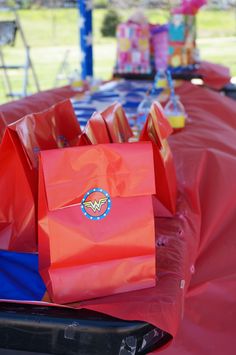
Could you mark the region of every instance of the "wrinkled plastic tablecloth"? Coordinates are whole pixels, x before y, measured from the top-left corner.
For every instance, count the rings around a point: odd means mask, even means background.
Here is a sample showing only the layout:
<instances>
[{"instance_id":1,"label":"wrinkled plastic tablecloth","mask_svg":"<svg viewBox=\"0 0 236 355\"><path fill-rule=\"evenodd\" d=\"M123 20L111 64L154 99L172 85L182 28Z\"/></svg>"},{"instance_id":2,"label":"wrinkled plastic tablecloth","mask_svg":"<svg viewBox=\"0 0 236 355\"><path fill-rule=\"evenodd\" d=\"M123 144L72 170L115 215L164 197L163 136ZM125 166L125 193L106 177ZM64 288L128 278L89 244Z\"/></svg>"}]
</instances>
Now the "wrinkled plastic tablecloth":
<instances>
[{"instance_id":1,"label":"wrinkled plastic tablecloth","mask_svg":"<svg viewBox=\"0 0 236 355\"><path fill-rule=\"evenodd\" d=\"M222 65L211 63L206 61L202 61L199 66L197 73L201 76L202 76L204 84L209 87L216 90L220 90L221 89L230 82L231 77L229 68Z\"/></svg>"},{"instance_id":2,"label":"wrinkled plastic tablecloth","mask_svg":"<svg viewBox=\"0 0 236 355\"><path fill-rule=\"evenodd\" d=\"M164 351L165 355L188 354L200 355L214 354L218 355L223 354L231 355L235 354L236 340L236 308L235 304L236 294L236 218L236 186L235 182L236 174L236 102L206 89L202 89L186 84L178 91L189 115L190 121L186 130L172 137L172 148L175 155L180 186L187 200L190 204L188 212L195 216L197 223L192 231L196 230L197 224L199 229L197 234L186 235L186 239L195 239L195 255L190 267L193 273L185 298L184 317L177 335L171 347Z\"/></svg>"},{"instance_id":3,"label":"wrinkled plastic tablecloth","mask_svg":"<svg viewBox=\"0 0 236 355\"><path fill-rule=\"evenodd\" d=\"M79 308L84 307L129 320L143 320L155 325L173 335L175 341L162 353L169 354L235 354L236 338L236 309L235 305L236 293L236 217L236 113L236 102L210 90L186 83L178 89L178 94L185 106L189 119L185 129L172 136L170 141L175 160L179 189L177 215L173 218L157 218L157 247L158 281L155 288L102 298L71 305Z\"/></svg>"}]
</instances>

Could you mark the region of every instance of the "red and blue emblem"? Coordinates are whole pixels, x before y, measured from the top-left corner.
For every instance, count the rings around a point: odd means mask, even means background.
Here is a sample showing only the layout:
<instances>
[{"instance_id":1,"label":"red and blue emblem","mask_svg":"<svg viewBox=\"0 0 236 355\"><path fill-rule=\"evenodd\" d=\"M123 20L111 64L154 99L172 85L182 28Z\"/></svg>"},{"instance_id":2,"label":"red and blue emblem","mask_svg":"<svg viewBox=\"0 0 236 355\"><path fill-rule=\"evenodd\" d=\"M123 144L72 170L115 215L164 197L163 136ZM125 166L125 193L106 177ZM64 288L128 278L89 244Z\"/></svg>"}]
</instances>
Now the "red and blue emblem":
<instances>
[{"instance_id":1,"label":"red and blue emblem","mask_svg":"<svg viewBox=\"0 0 236 355\"><path fill-rule=\"evenodd\" d=\"M84 196L81 203L81 208L83 213L88 219L93 220L100 220L106 217L110 211L111 207L111 200L110 196L107 191L104 190L100 188L94 188L90 190L84 195Z\"/></svg>"},{"instance_id":2,"label":"red and blue emblem","mask_svg":"<svg viewBox=\"0 0 236 355\"><path fill-rule=\"evenodd\" d=\"M67 147L69 147L69 143L66 137L62 135L59 135L57 138L58 146L62 148Z\"/></svg>"}]
</instances>

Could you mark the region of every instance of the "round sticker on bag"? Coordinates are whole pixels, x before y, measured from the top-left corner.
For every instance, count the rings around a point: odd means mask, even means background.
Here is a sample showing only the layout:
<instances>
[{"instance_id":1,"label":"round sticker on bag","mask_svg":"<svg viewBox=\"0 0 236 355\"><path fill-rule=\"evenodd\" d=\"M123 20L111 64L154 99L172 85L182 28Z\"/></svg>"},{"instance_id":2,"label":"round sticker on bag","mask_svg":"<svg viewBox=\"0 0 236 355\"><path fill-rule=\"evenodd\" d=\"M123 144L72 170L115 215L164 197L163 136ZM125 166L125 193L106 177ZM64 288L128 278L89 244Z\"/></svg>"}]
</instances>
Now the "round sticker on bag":
<instances>
[{"instance_id":1,"label":"round sticker on bag","mask_svg":"<svg viewBox=\"0 0 236 355\"><path fill-rule=\"evenodd\" d=\"M83 213L88 219L93 220L100 220L106 217L110 211L111 207L111 200L110 196L107 191L104 190L100 188L94 188L90 190L84 195L84 196L81 203L81 208Z\"/></svg>"}]
</instances>

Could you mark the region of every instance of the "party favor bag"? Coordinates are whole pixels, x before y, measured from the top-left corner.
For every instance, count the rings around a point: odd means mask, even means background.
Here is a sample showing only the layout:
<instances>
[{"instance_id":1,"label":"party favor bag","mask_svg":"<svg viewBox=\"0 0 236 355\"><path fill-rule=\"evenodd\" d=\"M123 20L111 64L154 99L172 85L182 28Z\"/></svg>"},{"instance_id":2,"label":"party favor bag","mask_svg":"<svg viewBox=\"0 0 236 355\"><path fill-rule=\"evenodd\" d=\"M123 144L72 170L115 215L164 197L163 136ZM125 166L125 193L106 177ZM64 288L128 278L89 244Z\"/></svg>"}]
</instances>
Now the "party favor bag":
<instances>
[{"instance_id":1,"label":"party favor bag","mask_svg":"<svg viewBox=\"0 0 236 355\"><path fill-rule=\"evenodd\" d=\"M40 157L39 194L39 269L53 302L66 303L145 288L155 286L155 235L152 196L155 191L155 181L152 143L145 142L129 144L103 144L41 152Z\"/></svg>"},{"instance_id":2,"label":"party favor bag","mask_svg":"<svg viewBox=\"0 0 236 355\"><path fill-rule=\"evenodd\" d=\"M2 138L4 134L6 127L6 123L4 117L4 116L0 110L0 144L2 139Z\"/></svg>"},{"instance_id":3,"label":"party favor bag","mask_svg":"<svg viewBox=\"0 0 236 355\"><path fill-rule=\"evenodd\" d=\"M92 144L111 143L111 139L110 138L108 129L105 121L101 114L97 112L96 111L88 121L86 125L84 130Z\"/></svg>"},{"instance_id":4,"label":"party favor bag","mask_svg":"<svg viewBox=\"0 0 236 355\"><path fill-rule=\"evenodd\" d=\"M92 143L89 138L87 134L83 131L79 136L77 141L76 146L80 146L91 145Z\"/></svg>"},{"instance_id":5,"label":"party favor bag","mask_svg":"<svg viewBox=\"0 0 236 355\"><path fill-rule=\"evenodd\" d=\"M26 158L25 153L17 135L16 132L6 129L0 147L0 194L1 198L0 209L0 249L6 250L25 251L36 251L36 236L35 232L36 226L34 204L34 195L32 183L34 176Z\"/></svg>"},{"instance_id":6,"label":"party favor bag","mask_svg":"<svg viewBox=\"0 0 236 355\"><path fill-rule=\"evenodd\" d=\"M105 109L101 114L104 119L106 123L110 138L111 142L115 143L119 143L128 142L129 138L133 136L133 134L124 111L122 107L119 103L114 103Z\"/></svg>"},{"instance_id":7,"label":"party favor bag","mask_svg":"<svg viewBox=\"0 0 236 355\"><path fill-rule=\"evenodd\" d=\"M78 123L70 100L65 100L51 107L47 110L41 112L29 114L18 121L10 127L16 131L29 159L29 163L35 168L37 167L37 157L40 150L44 150L56 148L61 148L76 145L78 137L81 133L80 125Z\"/></svg>"},{"instance_id":8,"label":"party favor bag","mask_svg":"<svg viewBox=\"0 0 236 355\"><path fill-rule=\"evenodd\" d=\"M158 102L154 102L151 107L150 112L148 116L142 131L140 135L140 141L152 141L154 144L154 151L155 169L156 179L157 197L160 201L170 212L174 214L176 210L176 196L177 190L176 175L172 153L169 145L167 139L173 130L170 125L168 121L164 116L162 108Z\"/></svg>"},{"instance_id":9,"label":"party favor bag","mask_svg":"<svg viewBox=\"0 0 236 355\"><path fill-rule=\"evenodd\" d=\"M71 103L67 100L59 103L45 111L39 113L27 115L7 128L0 146L0 193L1 197L0 212L0 249L27 252L37 251L36 221L35 223L35 208L37 200L37 192L38 186L37 181L38 173L37 169L38 159L38 154L40 150L56 148L64 146L73 145L81 131L79 125L76 120Z\"/></svg>"}]
</instances>

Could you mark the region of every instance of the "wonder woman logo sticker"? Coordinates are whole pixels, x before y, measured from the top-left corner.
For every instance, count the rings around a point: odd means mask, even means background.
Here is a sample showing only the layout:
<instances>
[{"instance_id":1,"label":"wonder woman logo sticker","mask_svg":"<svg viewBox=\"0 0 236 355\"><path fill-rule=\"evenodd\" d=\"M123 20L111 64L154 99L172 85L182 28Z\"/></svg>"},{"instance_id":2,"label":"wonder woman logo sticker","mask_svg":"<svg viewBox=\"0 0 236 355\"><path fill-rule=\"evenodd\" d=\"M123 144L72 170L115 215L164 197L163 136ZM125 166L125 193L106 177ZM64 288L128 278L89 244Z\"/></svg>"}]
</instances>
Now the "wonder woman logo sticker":
<instances>
[{"instance_id":1,"label":"wonder woman logo sticker","mask_svg":"<svg viewBox=\"0 0 236 355\"><path fill-rule=\"evenodd\" d=\"M100 188L96 188L89 190L84 196L81 203L81 208L83 213L88 219L93 220L100 220L106 217L110 211L111 207L111 199L109 194L104 190Z\"/></svg>"},{"instance_id":2,"label":"wonder woman logo sticker","mask_svg":"<svg viewBox=\"0 0 236 355\"><path fill-rule=\"evenodd\" d=\"M69 143L66 137L62 135L59 135L57 138L58 145L60 148L69 147Z\"/></svg>"}]
</instances>

